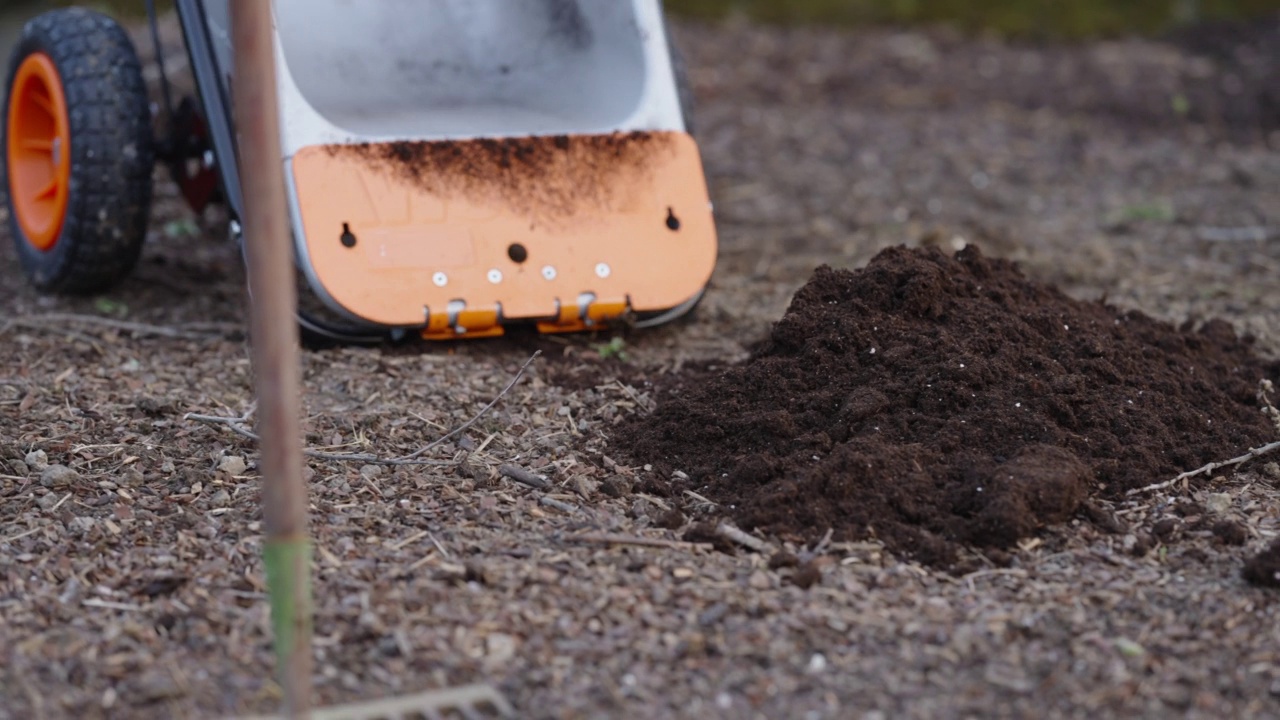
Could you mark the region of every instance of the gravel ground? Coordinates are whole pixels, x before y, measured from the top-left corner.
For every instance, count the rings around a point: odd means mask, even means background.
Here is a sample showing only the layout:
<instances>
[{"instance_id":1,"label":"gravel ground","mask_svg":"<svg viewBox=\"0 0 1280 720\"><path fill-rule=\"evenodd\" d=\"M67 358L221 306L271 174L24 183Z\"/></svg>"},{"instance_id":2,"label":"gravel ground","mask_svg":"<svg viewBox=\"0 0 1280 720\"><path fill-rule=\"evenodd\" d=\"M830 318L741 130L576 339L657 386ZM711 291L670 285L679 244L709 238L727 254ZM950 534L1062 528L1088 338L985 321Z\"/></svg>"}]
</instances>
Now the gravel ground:
<instances>
[{"instance_id":1,"label":"gravel ground","mask_svg":"<svg viewBox=\"0 0 1280 720\"><path fill-rule=\"evenodd\" d=\"M654 376L745 357L819 263L856 268L884 246L979 242L985 254L1018 259L1033 277L1170 320L1221 316L1258 337L1263 353L1280 352L1280 136L1261 94L1277 65L1264 37L1257 52L1192 55L1176 44L1136 41L1038 49L932 33L841 32L677 25L698 97L699 127L722 233L722 257L708 298L691 321L626 337L624 357L599 351L600 338L514 339L386 350L336 349L306 353L304 365L307 443L330 451L404 454L477 414L510 381L535 346L545 350L518 385L461 440L436 447L427 466L396 467L310 460L316 539L316 684L325 703L374 698L456 683L492 681L530 718L637 717L1280 717L1280 626L1275 592L1249 588L1239 576L1243 560L1278 534L1276 465L1256 462L1233 474L1116 504L1114 533L1076 522L1023 542L1010 565L955 577L900 561L874 542L790 548L822 573L816 585L765 553L678 542L680 526L713 511L694 496L672 501L644 494L648 472L609 459L611 426L654 405ZM241 266L217 219L193 224L166 183L160 186L153 233L134 279L103 298L42 299L26 288L7 241L0 252L0 718L205 717L271 709L278 694L271 675L254 446L225 427L184 419L187 413L239 416L251 402ZM546 474L553 486L537 490L500 476L503 463ZM583 541L603 533L672 541L655 548ZM1227 518L1243 532L1213 532Z\"/></svg>"}]
</instances>

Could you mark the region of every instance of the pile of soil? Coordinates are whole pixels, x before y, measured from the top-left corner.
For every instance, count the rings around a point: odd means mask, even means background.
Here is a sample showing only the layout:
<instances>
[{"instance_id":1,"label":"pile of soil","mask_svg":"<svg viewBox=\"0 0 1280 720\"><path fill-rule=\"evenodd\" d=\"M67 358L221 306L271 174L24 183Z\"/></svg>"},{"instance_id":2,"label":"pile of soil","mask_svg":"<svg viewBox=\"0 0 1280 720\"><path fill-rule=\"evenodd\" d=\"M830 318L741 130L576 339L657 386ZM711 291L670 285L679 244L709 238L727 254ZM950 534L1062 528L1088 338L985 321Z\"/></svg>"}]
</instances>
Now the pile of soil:
<instances>
[{"instance_id":1,"label":"pile of soil","mask_svg":"<svg viewBox=\"0 0 1280 720\"><path fill-rule=\"evenodd\" d=\"M809 541L832 529L836 539L880 538L892 550L938 567L951 565L961 544L1004 549L1046 525L1064 522L1088 506L1091 498L1109 498L1275 439L1255 400L1259 379L1276 377L1280 363L1265 361L1223 320L1179 328L1097 302L1082 302L1024 277L1012 262L987 258L973 245L950 257L935 249L888 248L857 272L820 267L748 361L705 377L686 377L652 412L615 435L622 454L674 477L672 490L692 489L721 504L745 528Z\"/></svg>"}]
</instances>

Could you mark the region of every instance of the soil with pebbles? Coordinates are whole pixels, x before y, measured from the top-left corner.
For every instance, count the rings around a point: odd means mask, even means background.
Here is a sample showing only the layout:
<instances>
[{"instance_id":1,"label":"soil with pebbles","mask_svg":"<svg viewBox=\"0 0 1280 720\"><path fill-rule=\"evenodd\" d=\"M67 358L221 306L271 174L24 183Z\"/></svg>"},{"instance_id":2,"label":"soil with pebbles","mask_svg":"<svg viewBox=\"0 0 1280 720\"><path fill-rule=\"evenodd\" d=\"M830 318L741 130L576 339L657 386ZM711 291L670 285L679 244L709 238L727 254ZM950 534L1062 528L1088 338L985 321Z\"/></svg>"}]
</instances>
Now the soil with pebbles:
<instances>
[{"instance_id":1,"label":"soil with pebbles","mask_svg":"<svg viewBox=\"0 0 1280 720\"><path fill-rule=\"evenodd\" d=\"M1096 502L1097 510L1019 540L1004 567L962 546L957 563L979 568L957 576L901 557L876 540L834 540L821 547L759 532L779 553L725 552L678 541L724 512L699 495L656 495L666 477L614 456L626 418L651 411L663 379L698 367L728 369L750 355L819 266L859 269L888 246L939 246L948 254L975 240L987 257L1018 260L1028 278L1174 323L1222 316L1272 358L1280 351L1279 138L1258 109L1267 91L1268 25L1216 36L1219 49L1152 40L1034 47L941 33L674 25L690 61L698 123L723 243L711 291L689 321L619 338L595 335L378 349L331 348L303 355L306 442L335 451L408 453L474 415L504 387L535 345L545 351L528 375L466 437L435 449L430 467L382 468L309 460L316 545L316 692L324 704L397 695L450 684L492 682L529 718L1280 717L1280 605L1274 590L1248 586L1244 563L1280 534L1280 463L1268 458L1161 492ZM99 298L39 298L23 282L6 241L0 252L0 718L216 717L271 710L276 706L261 558L260 482L253 443L226 430L185 419L187 412L238 415L253 402L244 330L244 272L217 213L193 224L172 185L163 181L141 266L129 282ZM548 476L549 492L513 483L497 470L510 462ZM586 533L639 537L669 546L606 545L575 539ZM171 18L161 25L179 77L185 57ZM66 316L66 312L159 326L127 330ZM1188 114L1173 113L1172 92L1184 88Z\"/></svg>"},{"instance_id":2,"label":"soil with pebbles","mask_svg":"<svg viewBox=\"0 0 1280 720\"><path fill-rule=\"evenodd\" d=\"M669 495L690 488L725 506L745 528L811 542L830 529L838 540L880 539L892 551L942 568L954 564L959 543L1005 551L1036 531L1074 518L1091 498L1122 500L1127 492L1266 443L1277 431L1259 409L1259 382L1280 376L1280 363L1265 361L1221 319L1182 329L1100 303L1073 300L1054 288L1025 278L1009 261L987 258L972 244L950 258L937 249L886 249L857 271L819 268L760 347L741 365L704 375L686 372L667 381L677 389L616 435L616 444L636 463L652 462L674 481Z\"/></svg>"}]
</instances>

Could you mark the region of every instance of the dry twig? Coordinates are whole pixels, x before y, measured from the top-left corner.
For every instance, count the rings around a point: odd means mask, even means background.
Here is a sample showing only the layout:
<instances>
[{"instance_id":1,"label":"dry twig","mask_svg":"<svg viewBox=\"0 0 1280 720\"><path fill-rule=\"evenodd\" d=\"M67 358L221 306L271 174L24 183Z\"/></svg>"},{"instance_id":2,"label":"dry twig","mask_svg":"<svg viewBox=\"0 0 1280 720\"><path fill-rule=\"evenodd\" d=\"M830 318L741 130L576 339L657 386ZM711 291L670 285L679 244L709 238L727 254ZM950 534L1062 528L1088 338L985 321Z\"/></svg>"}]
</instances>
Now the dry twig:
<instances>
[{"instance_id":1,"label":"dry twig","mask_svg":"<svg viewBox=\"0 0 1280 720\"><path fill-rule=\"evenodd\" d=\"M720 537L731 542L736 543L754 551L760 553L766 553L772 551L772 546L766 542L739 529L724 523L720 523L716 529L716 534Z\"/></svg>"},{"instance_id":2,"label":"dry twig","mask_svg":"<svg viewBox=\"0 0 1280 720\"><path fill-rule=\"evenodd\" d=\"M1168 488L1184 480L1222 468L1241 464L1255 458L1262 456L1280 449L1280 441L1278 441L1252 449L1247 453L1238 457L1223 461L1209 463L1197 469L1185 472L1169 480L1128 491L1127 495L1132 495L1161 490Z\"/></svg>"},{"instance_id":3,"label":"dry twig","mask_svg":"<svg viewBox=\"0 0 1280 720\"><path fill-rule=\"evenodd\" d=\"M509 383L487 404L476 415L443 436L429 443L411 454L392 458L385 458L374 454L356 453L328 453L309 448L302 450L305 456L315 459L340 462L357 462L365 464L397 466L418 466L425 465L440 466L453 465L455 461L425 460L420 457L471 427L493 408L518 382L535 359L541 355L541 350L534 352L519 369ZM253 415L253 408L240 417L215 416L190 413L184 416L184 420L192 420L205 423L227 425L234 433L258 442L259 436L244 426Z\"/></svg>"},{"instance_id":4,"label":"dry twig","mask_svg":"<svg viewBox=\"0 0 1280 720\"><path fill-rule=\"evenodd\" d=\"M603 534L583 534L570 536L565 539L575 542L591 544L624 545L673 549L694 549L699 548L710 549L714 547L712 543L675 541L658 538L652 538L607 533Z\"/></svg>"},{"instance_id":5,"label":"dry twig","mask_svg":"<svg viewBox=\"0 0 1280 720\"><path fill-rule=\"evenodd\" d=\"M544 477L533 473L521 467L508 464L504 464L499 467L498 472L502 476L533 488L545 490L552 487L551 483Z\"/></svg>"},{"instance_id":6,"label":"dry twig","mask_svg":"<svg viewBox=\"0 0 1280 720\"><path fill-rule=\"evenodd\" d=\"M1238 465L1280 449L1280 440L1250 450L1243 455L1225 461L1211 462L1197 469L1185 472L1169 480L1128 491L1128 496L1166 489L1184 480L1200 475L1210 473L1220 468ZM1265 379L1260 382L1257 397L1264 406L1262 410L1280 433L1280 413L1270 400L1270 394L1274 391L1273 382Z\"/></svg>"},{"instance_id":7,"label":"dry twig","mask_svg":"<svg viewBox=\"0 0 1280 720\"><path fill-rule=\"evenodd\" d=\"M540 504L557 509L569 514L577 513L578 509L577 506L564 502L548 496L542 496L539 500Z\"/></svg>"},{"instance_id":8,"label":"dry twig","mask_svg":"<svg viewBox=\"0 0 1280 720\"><path fill-rule=\"evenodd\" d=\"M828 528L825 534L813 548L799 553L801 560L807 562L812 560L823 554L829 546L834 533L834 528Z\"/></svg>"}]
</instances>

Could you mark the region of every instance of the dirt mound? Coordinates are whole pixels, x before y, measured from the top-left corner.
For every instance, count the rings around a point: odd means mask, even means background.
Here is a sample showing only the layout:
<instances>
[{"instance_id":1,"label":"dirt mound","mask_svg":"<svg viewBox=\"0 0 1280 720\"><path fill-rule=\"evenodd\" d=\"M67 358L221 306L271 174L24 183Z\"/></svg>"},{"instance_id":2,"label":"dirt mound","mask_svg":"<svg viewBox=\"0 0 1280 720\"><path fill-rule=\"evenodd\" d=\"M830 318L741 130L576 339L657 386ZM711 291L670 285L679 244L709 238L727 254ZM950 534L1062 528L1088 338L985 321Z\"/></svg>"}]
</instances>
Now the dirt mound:
<instances>
[{"instance_id":1,"label":"dirt mound","mask_svg":"<svg viewBox=\"0 0 1280 720\"><path fill-rule=\"evenodd\" d=\"M1273 431L1256 406L1257 381L1276 375L1277 364L1260 361L1224 321L1210 321L1197 330L1170 326L1137 313L1121 313L1104 304L1077 301L1023 277L1011 262L986 258L972 245L951 258L936 250L885 249L864 269L852 272L820 267L749 361L708 377L688 378L656 410L615 435L622 452L668 473L684 470L687 486L724 505L747 528L808 539L833 529L837 539L879 537L893 549L934 565L948 565L960 544L1004 548L1045 525L1069 520L1091 496L1109 498L1269 440Z\"/></svg>"}]
</instances>

